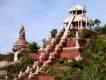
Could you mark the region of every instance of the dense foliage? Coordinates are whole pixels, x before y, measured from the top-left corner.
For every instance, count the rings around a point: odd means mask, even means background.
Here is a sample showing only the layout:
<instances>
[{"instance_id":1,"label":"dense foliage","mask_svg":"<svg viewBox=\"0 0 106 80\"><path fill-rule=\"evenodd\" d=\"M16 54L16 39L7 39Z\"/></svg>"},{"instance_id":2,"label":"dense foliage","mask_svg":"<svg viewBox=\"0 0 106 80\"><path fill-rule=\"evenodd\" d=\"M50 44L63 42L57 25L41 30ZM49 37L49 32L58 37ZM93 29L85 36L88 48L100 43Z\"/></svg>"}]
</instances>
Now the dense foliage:
<instances>
[{"instance_id":1,"label":"dense foliage","mask_svg":"<svg viewBox=\"0 0 106 80\"><path fill-rule=\"evenodd\" d=\"M35 42L31 42L28 44L29 52L33 52L31 53L36 52L37 52L39 48L38 44Z\"/></svg>"},{"instance_id":2,"label":"dense foliage","mask_svg":"<svg viewBox=\"0 0 106 80\"><path fill-rule=\"evenodd\" d=\"M56 77L56 80L106 80L106 25L100 26L101 21L97 19L96 19L93 24L93 25L97 25L96 26L93 30L94 32L87 30L83 30L80 32L80 36L84 38L89 38L91 39L89 44L88 46L83 52L82 57L83 55L83 60L79 61L72 61L60 60L56 60L56 63L52 66L49 67L48 72L51 75ZM98 27L98 31L97 29ZM92 36L93 34L93 38Z\"/></svg>"},{"instance_id":3,"label":"dense foliage","mask_svg":"<svg viewBox=\"0 0 106 80\"><path fill-rule=\"evenodd\" d=\"M48 69L49 74L55 76L56 78L56 80L106 80L106 75L105 77L106 73L106 35L99 35L95 38L97 39L92 39L89 45L84 51L82 55L83 56L83 60L76 62L78 61L70 61L70 62L63 60L57 60L55 65L51 67L49 67L49 71Z\"/></svg>"}]
</instances>

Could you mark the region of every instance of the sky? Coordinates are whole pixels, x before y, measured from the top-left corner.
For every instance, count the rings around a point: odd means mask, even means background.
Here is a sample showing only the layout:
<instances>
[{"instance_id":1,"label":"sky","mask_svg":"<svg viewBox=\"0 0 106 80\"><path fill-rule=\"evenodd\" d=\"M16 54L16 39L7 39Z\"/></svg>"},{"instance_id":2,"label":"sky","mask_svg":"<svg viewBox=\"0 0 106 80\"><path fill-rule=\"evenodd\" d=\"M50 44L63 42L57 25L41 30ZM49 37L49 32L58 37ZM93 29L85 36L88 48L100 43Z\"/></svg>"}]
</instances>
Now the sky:
<instances>
[{"instance_id":1,"label":"sky","mask_svg":"<svg viewBox=\"0 0 106 80\"><path fill-rule=\"evenodd\" d=\"M86 6L88 13L87 12L88 17L93 19L97 18L101 20L104 23L106 23L106 0L0 0L0 52L5 52L10 51L13 45L16 40L17 36L18 38L18 33L20 29L22 24L25 26L27 37L27 41L32 42L30 41L35 41L39 43L41 43L43 38L47 38L49 31L55 28L60 28L60 26L62 26L64 19L67 17L69 9L74 5L76 4L80 4Z\"/></svg>"}]
</instances>

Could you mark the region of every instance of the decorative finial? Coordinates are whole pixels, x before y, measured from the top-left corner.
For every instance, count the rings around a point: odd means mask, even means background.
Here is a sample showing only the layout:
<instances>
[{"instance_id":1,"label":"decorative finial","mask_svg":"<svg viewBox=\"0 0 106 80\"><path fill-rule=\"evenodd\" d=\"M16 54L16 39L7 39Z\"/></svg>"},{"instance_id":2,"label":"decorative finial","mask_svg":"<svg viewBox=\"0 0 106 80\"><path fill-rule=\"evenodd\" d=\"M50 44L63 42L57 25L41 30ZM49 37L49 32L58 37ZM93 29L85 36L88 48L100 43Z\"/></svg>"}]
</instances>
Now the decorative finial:
<instances>
[{"instance_id":1,"label":"decorative finial","mask_svg":"<svg viewBox=\"0 0 106 80\"><path fill-rule=\"evenodd\" d=\"M21 28L19 32L19 38L26 40L25 39L25 30L24 25L21 25Z\"/></svg>"}]
</instances>

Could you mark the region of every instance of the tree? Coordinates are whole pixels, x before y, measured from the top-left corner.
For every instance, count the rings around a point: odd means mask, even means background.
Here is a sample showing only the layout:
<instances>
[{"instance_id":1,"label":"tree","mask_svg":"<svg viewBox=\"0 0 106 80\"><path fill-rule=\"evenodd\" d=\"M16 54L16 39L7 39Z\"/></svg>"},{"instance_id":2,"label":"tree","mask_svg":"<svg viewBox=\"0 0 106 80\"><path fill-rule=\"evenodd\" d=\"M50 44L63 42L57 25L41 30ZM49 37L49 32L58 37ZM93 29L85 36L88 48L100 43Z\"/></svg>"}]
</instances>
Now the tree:
<instances>
[{"instance_id":1,"label":"tree","mask_svg":"<svg viewBox=\"0 0 106 80\"><path fill-rule=\"evenodd\" d=\"M91 38L96 36L96 33L93 31L85 29L81 30L80 31L80 37L83 38Z\"/></svg>"},{"instance_id":2,"label":"tree","mask_svg":"<svg viewBox=\"0 0 106 80\"><path fill-rule=\"evenodd\" d=\"M95 25L99 26L101 22L99 19L95 19L94 22Z\"/></svg>"},{"instance_id":3,"label":"tree","mask_svg":"<svg viewBox=\"0 0 106 80\"><path fill-rule=\"evenodd\" d=\"M93 19L89 20L90 26L94 26L93 27L95 31L101 31L99 30L100 28L101 21L99 19L91 20Z\"/></svg>"},{"instance_id":4,"label":"tree","mask_svg":"<svg viewBox=\"0 0 106 80\"><path fill-rule=\"evenodd\" d=\"M90 26L94 26L95 24L94 20L91 19L89 20Z\"/></svg>"},{"instance_id":5,"label":"tree","mask_svg":"<svg viewBox=\"0 0 106 80\"><path fill-rule=\"evenodd\" d=\"M106 34L106 24L104 24L104 25L100 27L100 26L95 27L95 31L99 33L100 34Z\"/></svg>"},{"instance_id":6,"label":"tree","mask_svg":"<svg viewBox=\"0 0 106 80\"><path fill-rule=\"evenodd\" d=\"M39 48L38 44L35 42L30 42L32 43L28 43L29 50L32 52L37 52Z\"/></svg>"},{"instance_id":7,"label":"tree","mask_svg":"<svg viewBox=\"0 0 106 80\"><path fill-rule=\"evenodd\" d=\"M106 34L106 23L101 30L102 35L103 34Z\"/></svg>"},{"instance_id":8,"label":"tree","mask_svg":"<svg viewBox=\"0 0 106 80\"><path fill-rule=\"evenodd\" d=\"M57 29L55 29L51 30L50 34L51 32L51 37L54 38L55 38L55 37L57 33Z\"/></svg>"},{"instance_id":9,"label":"tree","mask_svg":"<svg viewBox=\"0 0 106 80\"><path fill-rule=\"evenodd\" d=\"M81 76L82 74L82 79L80 80L105 80L106 78L104 75L106 75L106 64L105 66L106 60L105 61L106 57L106 54L105 56L106 50L106 40L105 35L101 34L103 35L100 34L98 35L97 35L96 39L91 42L90 43L88 47L84 50L85 52L83 53L87 55L85 55L87 60L87 57L90 61L90 64L85 66L84 67L84 71L83 69Z\"/></svg>"}]
</instances>

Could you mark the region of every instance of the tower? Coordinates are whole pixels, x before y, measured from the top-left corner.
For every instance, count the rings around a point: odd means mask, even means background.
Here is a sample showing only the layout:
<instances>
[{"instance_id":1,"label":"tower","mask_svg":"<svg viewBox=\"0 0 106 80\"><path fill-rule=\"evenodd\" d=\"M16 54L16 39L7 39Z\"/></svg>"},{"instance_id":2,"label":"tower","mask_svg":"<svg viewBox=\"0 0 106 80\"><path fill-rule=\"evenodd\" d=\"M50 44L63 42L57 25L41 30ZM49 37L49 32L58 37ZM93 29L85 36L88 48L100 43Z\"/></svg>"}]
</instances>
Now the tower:
<instances>
[{"instance_id":1,"label":"tower","mask_svg":"<svg viewBox=\"0 0 106 80\"><path fill-rule=\"evenodd\" d=\"M20 31L19 32L19 36L16 41L14 45L13 46L13 51L17 51L23 48L27 48L27 43L26 38L25 29L23 25L22 24Z\"/></svg>"},{"instance_id":2,"label":"tower","mask_svg":"<svg viewBox=\"0 0 106 80\"><path fill-rule=\"evenodd\" d=\"M68 36L66 37L65 46L63 48L62 52L60 54L61 58L65 58L79 60L81 59L80 53L81 55L82 51L86 44L86 40L85 39L81 39L80 36L80 31L84 29L90 29L89 21L86 14L87 10L86 12L86 8L80 5L76 5L74 6L69 10L69 14L70 14L68 18L66 18L65 22L64 20L64 25L67 27L69 27L67 30L66 34L67 32Z\"/></svg>"},{"instance_id":3,"label":"tower","mask_svg":"<svg viewBox=\"0 0 106 80\"><path fill-rule=\"evenodd\" d=\"M18 53L19 55L21 51L27 48L27 43L26 39L25 30L24 26L22 24L20 31L19 32L19 36L16 41L14 45L13 44L13 49L12 49L14 53L14 61L18 61Z\"/></svg>"}]
</instances>

